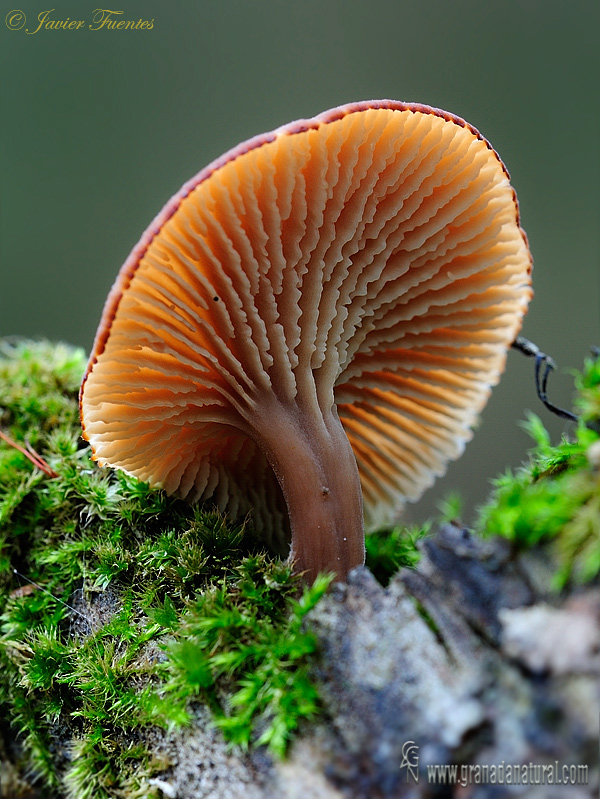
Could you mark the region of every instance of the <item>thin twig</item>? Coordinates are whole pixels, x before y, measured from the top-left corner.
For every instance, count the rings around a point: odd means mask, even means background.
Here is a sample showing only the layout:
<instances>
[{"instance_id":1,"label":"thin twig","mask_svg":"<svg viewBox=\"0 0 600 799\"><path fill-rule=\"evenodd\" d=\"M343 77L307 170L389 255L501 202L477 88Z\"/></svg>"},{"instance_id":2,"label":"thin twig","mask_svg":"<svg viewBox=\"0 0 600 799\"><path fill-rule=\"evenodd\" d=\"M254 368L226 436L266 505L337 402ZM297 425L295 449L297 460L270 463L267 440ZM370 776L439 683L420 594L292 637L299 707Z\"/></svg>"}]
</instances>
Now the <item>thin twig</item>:
<instances>
[{"instance_id":1,"label":"thin twig","mask_svg":"<svg viewBox=\"0 0 600 799\"><path fill-rule=\"evenodd\" d=\"M37 453L35 451L27 441L25 449L0 430L0 438L12 447L16 449L20 452L38 468L47 475L52 478L55 478L59 476L41 456Z\"/></svg>"},{"instance_id":2,"label":"thin twig","mask_svg":"<svg viewBox=\"0 0 600 799\"><path fill-rule=\"evenodd\" d=\"M46 588L27 577L15 568L13 568L13 574L25 580L27 583L50 596L65 607L82 618L92 627L90 619L71 605L70 605L58 597Z\"/></svg>"}]
</instances>

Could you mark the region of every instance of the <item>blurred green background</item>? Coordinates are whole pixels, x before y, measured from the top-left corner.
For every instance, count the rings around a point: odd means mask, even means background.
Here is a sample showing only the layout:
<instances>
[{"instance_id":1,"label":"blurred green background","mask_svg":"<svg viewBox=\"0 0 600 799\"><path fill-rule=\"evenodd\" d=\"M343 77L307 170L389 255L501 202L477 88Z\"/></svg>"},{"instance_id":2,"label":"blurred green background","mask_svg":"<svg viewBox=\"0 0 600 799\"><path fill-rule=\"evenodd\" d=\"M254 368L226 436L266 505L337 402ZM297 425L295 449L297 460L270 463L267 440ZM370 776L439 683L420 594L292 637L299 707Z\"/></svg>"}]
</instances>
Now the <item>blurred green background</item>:
<instances>
[{"instance_id":1,"label":"blurred green background","mask_svg":"<svg viewBox=\"0 0 600 799\"><path fill-rule=\"evenodd\" d=\"M11 0L0 16L2 147L0 287L0 335L41 336L90 348L105 298L120 266L154 215L180 186L208 162L242 140L296 118L311 116L331 106L360 99L390 98L436 105L463 117L480 129L501 155L511 173L534 258L534 299L522 332L555 357L562 368L550 383L551 399L568 407L571 401L570 368L579 367L591 344L600 344L598 100L600 5L596 0L370 0L174 0L118 0L113 18L154 20L150 30L90 30L96 2L58 2L47 19L86 21L80 30L36 30L38 15L53 7L25 0ZM533 363L510 352L506 377L494 392L478 430L466 453L408 515L424 519L446 491L460 490L470 510L488 494L489 479L509 464L518 465L529 441L517 425L528 407L540 413L557 439L567 427L539 406L533 390ZM28 16L22 29L9 30L19 22L13 10Z\"/></svg>"}]
</instances>

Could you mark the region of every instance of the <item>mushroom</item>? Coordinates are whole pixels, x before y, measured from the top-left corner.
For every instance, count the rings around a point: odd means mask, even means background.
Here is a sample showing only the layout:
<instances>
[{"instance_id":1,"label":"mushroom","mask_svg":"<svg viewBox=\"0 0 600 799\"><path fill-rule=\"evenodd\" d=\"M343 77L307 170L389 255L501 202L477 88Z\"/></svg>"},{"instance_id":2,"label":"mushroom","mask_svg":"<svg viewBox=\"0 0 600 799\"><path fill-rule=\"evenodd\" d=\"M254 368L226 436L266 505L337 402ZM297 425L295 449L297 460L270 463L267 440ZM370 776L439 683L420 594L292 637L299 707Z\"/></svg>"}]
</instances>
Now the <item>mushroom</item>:
<instances>
[{"instance_id":1,"label":"mushroom","mask_svg":"<svg viewBox=\"0 0 600 799\"><path fill-rule=\"evenodd\" d=\"M406 500L415 501L462 451L476 419L500 375L530 299L531 258L507 170L489 143L471 126L456 116L428 106L385 100L346 105L258 136L226 153L190 180L156 217L123 266L106 303L80 396L83 432L99 465L111 465L192 502L210 500L234 516L253 510L255 525L274 547L291 534L290 558L308 580L324 569L342 578L364 559L364 529L391 523Z\"/></svg>"}]
</instances>

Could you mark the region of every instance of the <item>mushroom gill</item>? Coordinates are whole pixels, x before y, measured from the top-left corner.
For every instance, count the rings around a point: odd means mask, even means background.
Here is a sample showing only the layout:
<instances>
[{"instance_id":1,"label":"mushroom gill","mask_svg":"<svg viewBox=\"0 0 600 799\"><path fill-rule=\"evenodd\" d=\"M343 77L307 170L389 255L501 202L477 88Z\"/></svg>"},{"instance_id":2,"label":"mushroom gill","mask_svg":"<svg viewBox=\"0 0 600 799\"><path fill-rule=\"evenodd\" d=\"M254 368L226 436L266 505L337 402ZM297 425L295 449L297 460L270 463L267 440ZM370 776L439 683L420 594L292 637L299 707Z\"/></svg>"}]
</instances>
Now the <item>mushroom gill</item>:
<instances>
[{"instance_id":1,"label":"mushroom gill","mask_svg":"<svg viewBox=\"0 0 600 799\"><path fill-rule=\"evenodd\" d=\"M235 515L252 510L256 525L273 544L291 528L293 559L309 578L325 568L342 577L364 558L363 514L369 528L391 521L405 500L415 500L463 449L473 424L504 367L507 350L519 330L530 296L531 258L506 169L485 138L459 118L425 106L383 101L353 104L284 127L239 146L199 173L162 210L124 265L106 304L81 392L82 425L99 465L112 465L194 502L210 500Z\"/></svg>"}]
</instances>

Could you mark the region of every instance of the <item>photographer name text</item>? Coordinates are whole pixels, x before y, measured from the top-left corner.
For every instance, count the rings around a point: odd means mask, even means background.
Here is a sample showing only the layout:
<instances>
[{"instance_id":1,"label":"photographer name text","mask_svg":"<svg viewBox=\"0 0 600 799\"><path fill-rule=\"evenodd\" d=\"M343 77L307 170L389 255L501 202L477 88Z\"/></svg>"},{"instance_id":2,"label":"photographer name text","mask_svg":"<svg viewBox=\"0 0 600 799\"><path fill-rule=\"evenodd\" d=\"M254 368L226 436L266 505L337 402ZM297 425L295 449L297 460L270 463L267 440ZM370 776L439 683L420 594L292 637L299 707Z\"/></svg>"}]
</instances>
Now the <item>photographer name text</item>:
<instances>
[{"instance_id":1,"label":"photographer name text","mask_svg":"<svg viewBox=\"0 0 600 799\"><path fill-rule=\"evenodd\" d=\"M59 19L55 17L56 9L51 9L40 12L35 19L34 23L27 26L27 18L24 12L19 10L13 10L6 15L6 25L11 30L22 30L29 35L34 35L46 31L68 30L70 31L86 29L94 31L105 30L151 30L154 26L154 19L124 19L119 16L125 13L121 10L98 8L92 12L91 21L72 19L68 17L64 19Z\"/></svg>"}]
</instances>

